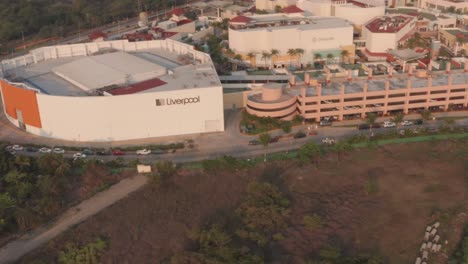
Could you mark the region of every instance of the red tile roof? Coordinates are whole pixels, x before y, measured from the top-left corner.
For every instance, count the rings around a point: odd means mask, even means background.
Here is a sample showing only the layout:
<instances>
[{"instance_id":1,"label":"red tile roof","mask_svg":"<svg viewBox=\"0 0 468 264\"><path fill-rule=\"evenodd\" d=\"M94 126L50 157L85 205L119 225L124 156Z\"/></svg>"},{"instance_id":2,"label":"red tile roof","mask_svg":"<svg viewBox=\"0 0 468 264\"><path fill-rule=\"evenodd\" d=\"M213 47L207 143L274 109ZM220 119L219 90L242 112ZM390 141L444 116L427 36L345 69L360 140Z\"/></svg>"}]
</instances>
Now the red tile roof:
<instances>
[{"instance_id":1,"label":"red tile roof","mask_svg":"<svg viewBox=\"0 0 468 264\"><path fill-rule=\"evenodd\" d=\"M162 35L164 38L168 38L173 36L179 33L180 32L171 32L165 31L167 32L163 32Z\"/></svg>"},{"instance_id":2,"label":"red tile roof","mask_svg":"<svg viewBox=\"0 0 468 264\"><path fill-rule=\"evenodd\" d=\"M290 5L290 6L283 8L282 11L284 13L303 13L304 11L296 6L294 5Z\"/></svg>"},{"instance_id":3,"label":"red tile roof","mask_svg":"<svg viewBox=\"0 0 468 264\"><path fill-rule=\"evenodd\" d=\"M130 40L128 41L143 40L152 40L154 39L153 35L148 34L134 33L132 34L128 34L124 35L124 38Z\"/></svg>"},{"instance_id":4,"label":"red tile roof","mask_svg":"<svg viewBox=\"0 0 468 264\"><path fill-rule=\"evenodd\" d=\"M161 86L167 83L163 81L158 78L154 78L154 79L147 80L139 83L134 84L129 86L117 88L109 91L107 92L113 95L125 95L137 93L143 91L160 86Z\"/></svg>"},{"instance_id":5,"label":"red tile roof","mask_svg":"<svg viewBox=\"0 0 468 264\"><path fill-rule=\"evenodd\" d=\"M366 28L370 31L376 33L395 33L399 31L411 21L411 18L403 16L391 16L393 17L383 16L385 17L380 17L376 18L366 25Z\"/></svg>"},{"instance_id":6,"label":"red tile roof","mask_svg":"<svg viewBox=\"0 0 468 264\"><path fill-rule=\"evenodd\" d=\"M189 19L183 19L179 21L175 21L177 22L177 26L179 26L190 23L193 21Z\"/></svg>"},{"instance_id":7,"label":"red tile roof","mask_svg":"<svg viewBox=\"0 0 468 264\"><path fill-rule=\"evenodd\" d=\"M102 37L103 39L107 38L107 34L103 33L105 32L99 31L96 31L92 32L92 33L88 35L88 37L90 40L94 40Z\"/></svg>"},{"instance_id":8,"label":"red tile roof","mask_svg":"<svg viewBox=\"0 0 468 264\"><path fill-rule=\"evenodd\" d=\"M229 20L231 21L228 22L233 23L247 23L251 21L252 21L252 19L248 17L241 15L239 15L235 17Z\"/></svg>"},{"instance_id":9,"label":"red tile roof","mask_svg":"<svg viewBox=\"0 0 468 264\"><path fill-rule=\"evenodd\" d=\"M185 10L181 8L174 8L170 13L170 15L173 15L180 16L185 14Z\"/></svg>"}]
</instances>

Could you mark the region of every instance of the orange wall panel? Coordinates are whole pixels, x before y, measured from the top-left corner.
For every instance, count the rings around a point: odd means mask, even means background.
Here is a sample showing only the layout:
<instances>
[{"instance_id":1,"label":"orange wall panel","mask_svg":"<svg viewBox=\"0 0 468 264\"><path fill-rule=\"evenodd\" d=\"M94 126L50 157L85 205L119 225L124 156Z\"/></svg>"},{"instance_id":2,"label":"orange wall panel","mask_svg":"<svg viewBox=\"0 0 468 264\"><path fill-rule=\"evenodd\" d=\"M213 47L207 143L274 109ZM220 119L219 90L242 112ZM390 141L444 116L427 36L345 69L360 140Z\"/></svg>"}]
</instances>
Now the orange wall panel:
<instances>
[{"instance_id":1,"label":"orange wall panel","mask_svg":"<svg viewBox=\"0 0 468 264\"><path fill-rule=\"evenodd\" d=\"M3 80L0 80L1 87L3 96L4 106L7 114L11 117L17 120L18 119L16 111L19 110L22 112L23 120L24 124L38 128L42 128L39 110L37 100L36 94L34 91L16 87Z\"/></svg>"}]
</instances>

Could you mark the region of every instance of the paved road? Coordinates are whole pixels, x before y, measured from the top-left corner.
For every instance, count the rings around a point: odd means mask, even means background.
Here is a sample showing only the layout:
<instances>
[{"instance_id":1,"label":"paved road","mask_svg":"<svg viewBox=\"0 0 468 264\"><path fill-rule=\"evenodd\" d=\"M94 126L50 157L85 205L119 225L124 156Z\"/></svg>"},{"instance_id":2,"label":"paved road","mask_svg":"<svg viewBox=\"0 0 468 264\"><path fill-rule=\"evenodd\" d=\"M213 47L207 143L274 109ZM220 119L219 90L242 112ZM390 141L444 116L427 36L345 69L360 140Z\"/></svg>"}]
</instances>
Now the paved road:
<instances>
[{"instance_id":1,"label":"paved road","mask_svg":"<svg viewBox=\"0 0 468 264\"><path fill-rule=\"evenodd\" d=\"M49 227L44 226L29 234L23 236L0 249L0 263L11 263L17 260L24 255L43 245L69 228L85 220L130 194L145 185L147 181L147 176L138 175L131 178L125 179L113 186L107 190L97 194L91 198L82 202L78 205L73 207L68 210L55 222Z\"/></svg>"}]
</instances>

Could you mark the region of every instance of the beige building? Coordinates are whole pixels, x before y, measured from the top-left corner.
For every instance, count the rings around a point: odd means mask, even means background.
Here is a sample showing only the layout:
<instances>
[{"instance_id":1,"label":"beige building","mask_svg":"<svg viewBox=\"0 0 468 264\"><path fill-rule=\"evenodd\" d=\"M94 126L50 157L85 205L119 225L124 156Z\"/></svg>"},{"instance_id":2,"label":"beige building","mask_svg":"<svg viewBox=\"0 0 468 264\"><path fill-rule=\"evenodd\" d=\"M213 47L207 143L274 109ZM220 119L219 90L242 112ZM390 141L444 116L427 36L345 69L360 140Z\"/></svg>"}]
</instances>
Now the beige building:
<instances>
[{"instance_id":1,"label":"beige building","mask_svg":"<svg viewBox=\"0 0 468 264\"><path fill-rule=\"evenodd\" d=\"M468 49L468 31L465 31L458 28L444 28L439 30L439 40L454 53L457 54L461 53L464 49L465 53Z\"/></svg>"}]
</instances>

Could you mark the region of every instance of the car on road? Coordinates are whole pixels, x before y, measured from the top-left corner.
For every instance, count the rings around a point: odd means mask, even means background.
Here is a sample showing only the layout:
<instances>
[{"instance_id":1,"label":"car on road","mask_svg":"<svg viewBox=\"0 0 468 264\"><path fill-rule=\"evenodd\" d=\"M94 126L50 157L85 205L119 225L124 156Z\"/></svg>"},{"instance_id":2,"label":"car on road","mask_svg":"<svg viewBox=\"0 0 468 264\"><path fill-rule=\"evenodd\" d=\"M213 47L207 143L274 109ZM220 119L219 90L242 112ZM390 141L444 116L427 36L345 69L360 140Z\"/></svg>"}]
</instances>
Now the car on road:
<instances>
[{"instance_id":1,"label":"car on road","mask_svg":"<svg viewBox=\"0 0 468 264\"><path fill-rule=\"evenodd\" d=\"M96 151L96 155L101 156L105 156L110 155L113 153L107 150L98 150L100 151Z\"/></svg>"},{"instance_id":2,"label":"car on road","mask_svg":"<svg viewBox=\"0 0 468 264\"><path fill-rule=\"evenodd\" d=\"M38 151L41 153L51 153L52 151L52 149L44 147L40 148Z\"/></svg>"},{"instance_id":3,"label":"car on road","mask_svg":"<svg viewBox=\"0 0 468 264\"><path fill-rule=\"evenodd\" d=\"M167 152L161 149L153 149L151 153L155 155L165 154Z\"/></svg>"},{"instance_id":4,"label":"car on road","mask_svg":"<svg viewBox=\"0 0 468 264\"><path fill-rule=\"evenodd\" d=\"M261 143L257 140L250 140L248 144L251 145L258 145Z\"/></svg>"},{"instance_id":5,"label":"car on road","mask_svg":"<svg viewBox=\"0 0 468 264\"><path fill-rule=\"evenodd\" d=\"M80 152L88 156L93 155L94 155L94 152L92 150L88 149L85 149Z\"/></svg>"},{"instance_id":6,"label":"car on road","mask_svg":"<svg viewBox=\"0 0 468 264\"><path fill-rule=\"evenodd\" d=\"M329 120L321 120L319 124L321 125L319 126L331 126L332 124L333 123Z\"/></svg>"},{"instance_id":7,"label":"car on road","mask_svg":"<svg viewBox=\"0 0 468 264\"><path fill-rule=\"evenodd\" d=\"M24 149L22 146L18 145L13 145L11 148L12 150L17 151L23 151Z\"/></svg>"},{"instance_id":8,"label":"car on road","mask_svg":"<svg viewBox=\"0 0 468 264\"><path fill-rule=\"evenodd\" d=\"M151 154L151 150L145 149L140 149L142 150L137 150L136 153L138 155L146 155Z\"/></svg>"},{"instance_id":9,"label":"car on road","mask_svg":"<svg viewBox=\"0 0 468 264\"><path fill-rule=\"evenodd\" d=\"M124 155L124 152L120 150L117 149L112 151L112 155L116 156L120 156Z\"/></svg>"},{"instance_id":10,"label":"car on road","mask_svg":"<svg viewBox=\"0 0 468 264\"><path fill-rule=\"evenodd\" d=\"M26 152L36 152L39 150L37 148L33 147L27 147L25 148Z\"/></svg>"},{"instance_id":11,"label":"car on road","mask_svg":"<svg viewBox=\"0 0 468 264\"><path fill-rule=\"evenodd\" d=\"M386 121L383 123L383 127L385 128L396 127L396 123L391 121Z\"/></svg>"},{"instance_id":12,"label":"car on road","mask_svg":"<svg viewBox=\"0 0 468 264\"><path fill-rule=\"evenodd\" d=\"M279 141L280 137L278 136L274 136L276 137L272 137L269 142L270 143L275 143Z\"/></svg>"},{"instance_id":13,"label":"car on road","mask_svg":"<svg viewBox=\"0 0 468 264\"><path fill-rule=\"evenodd\" d=\"M83 153L79 152L77 154L76 152L73 156L74 159L85 158L86 158L87 155Z\"/></svg>"},{"instance_id":14,"label":"car on road","mask_svg":"<svg viewBox=\"0 0 468 264\"><path fill-rule=\"evenodd\" d=\"M404 126L408 126L413 125L413 122L406 120L405 120L401 122L401 125Z\"/></svg>"},{"instance_id":15,"label":"car on road","mask_svg":"<svg viewBox=\"0 0 468 264\"><path fill-rule=\"evenodd\" d=\"M371 125L367 124L359 124L358 127L359 130L363 130L373 128L379 128L382 127L378 124L373 124Z\"/></svg>"},{"instance_id":16,"label":"car on road","mask_svg":"<svg viewBox=\"0 0 468 264\"><path fill-rule=\"evenodd\" d=\"M303 133L305 132L299 131L295 134L294 133L294 138L296 139L303 138L307 136L307 134Z\"/></svg>"},{"instance_id":17,"label":"car on road","mask_svg":"<svg viewBox=\"0 0 468 264\"><path fill-rule=\"evenodd\" d=\"M336 143L336 140L332 138L327 138L329 137L322 139L322 143L330 145Z\"/></svg>"},{"instance_id":18,"label":"car on road","mask_svg":"<svg viewBox=\"0 0 468 264\"><path fill-rule=\"evenodd\" d=\"M51 151L53 151L53 153L58 154L64 154L65 152L65 150L61 148L55 148Z\"/></svg>"}]
</instances>

